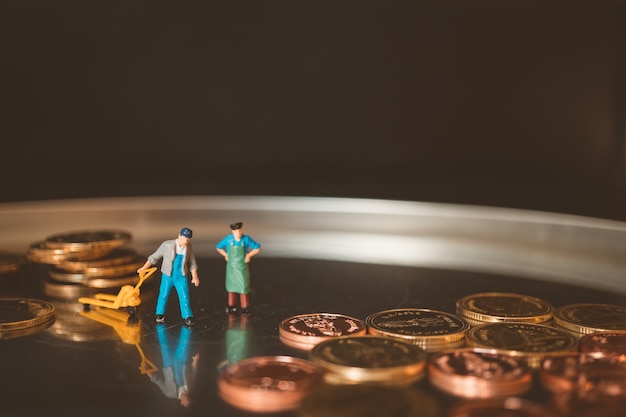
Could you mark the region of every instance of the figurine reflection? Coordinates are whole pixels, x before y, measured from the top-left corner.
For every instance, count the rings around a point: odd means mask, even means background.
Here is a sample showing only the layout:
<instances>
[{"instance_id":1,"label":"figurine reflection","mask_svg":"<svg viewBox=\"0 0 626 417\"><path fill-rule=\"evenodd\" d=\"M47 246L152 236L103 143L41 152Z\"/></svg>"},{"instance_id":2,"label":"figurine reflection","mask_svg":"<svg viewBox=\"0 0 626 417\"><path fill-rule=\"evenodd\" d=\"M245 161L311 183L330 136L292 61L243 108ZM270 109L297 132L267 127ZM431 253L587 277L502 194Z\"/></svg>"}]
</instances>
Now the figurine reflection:
<instances>
[{"instance_id":1,"label":"figurine reflection","mask_svg":"<svg viewBox=\"0 0 626 417\"><path fill-rule=\"evenodd\" d=\"M177 328L169 328L164 324L160 323L156 325L156 331L162 356L162 368L160 372L149 373L150 380L158 386L166 397L178 399L182 407L186 408L190 408L192 404L191 398L189 393L190 387L193 383L197 368L200 353L196 353L190 358L191 327L185 326L181 326L179 336L177 342L173 336Z\"/></svg>"},{"instance_id":2,"label":"figurine reflection","mask_svg":"<svg viewBox=\"0 0 626 417\"><path fill-rule=\"evenodd\" d=\"M247 315L240 315L232 313L228 315L228 322L225 334L225 339L226 359L219 363L217 367L219 373L221 373L226 366L246 358L248 355L248 322L249 320Z\"/></svg>"}]
</instances>

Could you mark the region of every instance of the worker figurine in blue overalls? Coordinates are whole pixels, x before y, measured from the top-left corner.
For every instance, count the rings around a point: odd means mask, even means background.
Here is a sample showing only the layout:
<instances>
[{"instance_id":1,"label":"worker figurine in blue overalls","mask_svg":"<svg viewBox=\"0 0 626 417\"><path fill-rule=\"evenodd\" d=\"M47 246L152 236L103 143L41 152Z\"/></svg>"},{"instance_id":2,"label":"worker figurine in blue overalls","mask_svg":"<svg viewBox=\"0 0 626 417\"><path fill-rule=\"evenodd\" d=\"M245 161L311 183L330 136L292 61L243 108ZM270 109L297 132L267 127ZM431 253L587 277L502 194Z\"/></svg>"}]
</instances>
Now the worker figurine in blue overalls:
<instances>
[{"instance_id":1,"label":"worker figurine in blue overalls","mask_svg":"<svg viewBox=\"0 0 626 417\"><path fill-rule=\"evenodd\" d=\"M243 233L243 223L239 222L229 225L232 233L226 236L216 245L216 249L219 254L223 256L227 263L226 270L226 280L225 285L228 296L226 312L230 313L237 312L237 296L239 293L239 302L242 314L249 314L249 308L250 276L248 264L253 256L257 255L261 250L261 246L251 238Z\"/></svg>"},{"instance_id":2,"label":"worker figurine in blue overalls","mask_svg":"<svg viewBox=\"0 0 626 417\"><path fill-rule=\"evenodd\" d=\"M192 278L191 282L197 287L200 283L198 276L198 267L191 243L192 230L186 227L181 229L177 239L167 240L162 243L154 253L149 256L146 262L137 272L148 268L162 260L161 271L161 280L156 309L156 323L165 323L165 312L168 299L173 287L175 288L179 299L180 312L185 324L189 326L194 325L194 318L190 305L188 276L189 272Z\"/></svg>"}]
</instances>

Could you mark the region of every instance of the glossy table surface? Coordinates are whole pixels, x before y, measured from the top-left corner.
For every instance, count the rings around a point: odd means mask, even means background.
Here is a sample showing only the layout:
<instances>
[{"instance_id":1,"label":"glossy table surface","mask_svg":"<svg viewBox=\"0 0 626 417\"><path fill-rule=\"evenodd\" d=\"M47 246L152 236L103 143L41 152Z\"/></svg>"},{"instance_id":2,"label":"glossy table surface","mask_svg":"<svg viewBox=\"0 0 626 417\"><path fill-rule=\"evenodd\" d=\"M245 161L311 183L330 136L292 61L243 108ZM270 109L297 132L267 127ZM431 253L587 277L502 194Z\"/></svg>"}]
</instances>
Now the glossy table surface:
<instances>
[{"instance_id":1,"label":"glossy table surface","mask_svg":"<svg viewBox=\"0 0 626 417\"><path fill-rule=\"evenodd\" d=\"M51 326L30 334L0 339L3 388L0 393L3 415L100 416L122 415L155 416L191 415L240 416L253 414L224 402L216 392L219 369L228 359L283 354L307 359L308 353L282 344L278 335L278 323L291 315L330 311L363 319L370 314L390 308L415 307L454 312L456 300L468 294L493 291L514 292L540 297L556 305L585 302L626 305L626 225L619 222L549 213L479 207L376 200L241 196L237 197L124 198L14 203L0 205L0 250L26 252L30 244L57 232L91 229L125 229L134 235L130 246L146 256L164 239L175 238L180 226L194 229L193 246L199 258L201 286L189 290L197 324L189 329L181 323L175 293L170 299L164 331L170 342L161 345L153 315L159 278L158 272L143 285L137 323L99 321L85 313L76 298L50 297L44 291L49 266L30 263L9 279L3 277L2 296L44 299L56 305L56 319ZM246 317L225 314L224 263L214 250L215 243L228 232L229 223L243 220L245 231L262 244L263 250L252 262L251 316ZM174 351L188 337L187 363L197 369L189 385L192 407L184 409L178 399L167 397L144 371L151 364L160 372L166 347ZM436 391L424 378L413 387L430 395L442 412L457 400ZM526 397L544 402L542 390L535 386ZM228 342L231 332L237 332L240 342L235 352ZM289 410L269 415L297 416L298 410Z\"/></svg>"}]
</instances>

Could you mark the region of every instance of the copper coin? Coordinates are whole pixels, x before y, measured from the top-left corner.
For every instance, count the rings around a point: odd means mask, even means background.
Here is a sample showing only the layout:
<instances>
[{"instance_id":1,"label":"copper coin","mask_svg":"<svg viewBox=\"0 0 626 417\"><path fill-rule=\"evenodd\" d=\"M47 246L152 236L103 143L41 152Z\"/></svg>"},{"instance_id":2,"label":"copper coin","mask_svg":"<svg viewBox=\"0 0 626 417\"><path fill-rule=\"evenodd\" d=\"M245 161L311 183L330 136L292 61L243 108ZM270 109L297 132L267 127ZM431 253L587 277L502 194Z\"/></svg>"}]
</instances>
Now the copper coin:
<instances>
[{"instance_id":1,"label":"copper coin","mask_svg":"<svg viewBox=\"0 0 626 417\"><path fill-rule=\"evenodd\" d=\"M290 317L282 321L279 326L279 336L281 341L290 346L305 350L309 350L318 343L335 337L367 334L367 325L361 320L341 314L325 313L309 313Z\"/></svg>"},{"instance_id":2,"label":"copper coin","mask_svg":"<svg viewBox=\"0 0 626 417\"><path fill-rule=\"evenodd\" d=\"M467 398L490 398L520 395L530 389L533 377L532 372L524 360L489 349L469 348L447 350L431 354L428 365L428 375L432 384L439 389L451 395Z\"/></svg>"},{"instance_id":3,"label":"copper coin","mask_svg":"<svg viewBox=\"0 0 626 417\"><path fill-rule=\"evenodd\" d=\"M596 356L615 356L619 357L621 361L626 362L626 332L596 332L583 336L579 341L579 351L592 354Z\"/></svg>"},{"instance_id":4,"label":"copper coin","mask_svg":"<svg viewBox=\"0 0 626 417\"><path fill-rule=\"evenodd\" d=\"M323 370L310 361L289 356L263 356L247 358L228 365L224 368L218 379L218 393L223 400L236 407L247 411L258 412L276 412L292 410L298 407L302 398L314 388L323 382Z\"/></svg>"}]
</instances>

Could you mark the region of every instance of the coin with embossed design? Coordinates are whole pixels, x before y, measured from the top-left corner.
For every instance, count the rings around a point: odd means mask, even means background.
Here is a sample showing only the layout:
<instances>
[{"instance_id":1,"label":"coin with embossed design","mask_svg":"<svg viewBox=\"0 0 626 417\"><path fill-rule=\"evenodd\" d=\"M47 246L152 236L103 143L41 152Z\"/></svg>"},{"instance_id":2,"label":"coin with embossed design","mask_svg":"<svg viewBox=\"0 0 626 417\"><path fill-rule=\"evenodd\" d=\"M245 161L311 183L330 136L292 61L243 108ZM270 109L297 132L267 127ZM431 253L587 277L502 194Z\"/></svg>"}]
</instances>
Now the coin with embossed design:
<instances>
[{"instance_id":1,"label":"coin with embossed design","mask_svg":"<svg viewBox=\"0 0 626 417\"><path fill-rule=\"evenodd\" d=\"M472 327L466 334L466 346L473 347L490 348L509 355L524 357L532 368L537 368L543 358L551 355L560 354L570 351L576 351L578 346L578 339L567 331L541 324L527 323L502 322L498 323L490 323Z\"/></svg>"},{"instance_id":2,"label":"coin with embossed design","mask_svg":"<svg viewBox=\"0 0 626 417\"><path fill-rule=\"evenodd\" d=\"M282 321L279 326L279 337L281 341L287 345L304 350L309 350L318 343L336 337L358 335L367 333L367 327L364 321L346 315L330 313L312 313L293 316Z\"/></svg>"},{"instance_id":3,"label":"coin with embossed design","mask_svg":"<svg viewBox=\"0 0 626 417\"><path fill-rule=\"evenodd\" d=\"M571 331L582 335L602 331L626 331L626 306L613 305L607 304L579 303L581 304L571 304L562 306L556 309L554 315L554 321L556 325Z\"/></svg>"},{"instance_id":4,"label":"coin with embossed design","mask_svg":"<svg viewBox=\"0 0 626 417\"><path fill-rule=\"evenodd\" d=\"M536 297L521 294L500 292L490 292L488 293L480 293L468 295L457 300L456 307L457 314L463 317L471 324L481 324L487 322L514 322L543 323L551 321L554 309L551 303Z\"/></svg>"},{"instance_id":5,"label":"coin with embossed design","mask_svg":"<svg viewBox=\"0 0 626 417\"><path fill-rule=\"evenodd\" d=\"M13 337L11 332L20 331L29 328L44 328L41 326L55 318L55 308L54 304L42 300L22 298L6 298L0 300L0 338L4 338Z\"/></svg>"},{"instance_id":6,"label":"coin with embossed design","mask_svg":"<svg viewBox=\"0 0 626 417\"><path fill-rule=\"evenodd\" d=\"M343 384L354 383L383 383L395 385L409 384L420 379L424 374L427 355L426 351L413 344L391 338L368 335L361 335L357 336L344 336L323 341L313 347L309 353L310 360L327 370L326 382Z\"/></svg>"},{"instance_id":7,"label":"coin with embossed design","mask_svg":"<svg viewBox=\"0 0 626 417\"><path fill-rule=\"evenodd\" d=\"M474 399L479 398L492 398L519 395L529 390L533 379L532 371L524 360L520 358L500 353L496 350L475 348L462 348L442 351L430 354L428 365L428 377L433 386L447 393L455 396Z\"/></svg>"},{"instance_id":8,"label":"coin with embossed design","mask_svg":"<svg viewBox=\"0 0 626 417\"><path fill-rule=\"evenodd\" d=\"M365 320L368 327L368 333L372 335L389 337L415 344L428 351L440 350L450 347L456 347L463 342L466 333L470 325L462 318L457 315L441 311L417 308L398 309L386 310L369 315Z\"/></svg>"}]
</instances>

